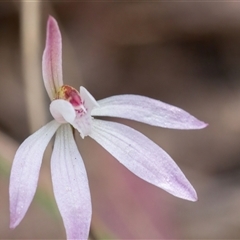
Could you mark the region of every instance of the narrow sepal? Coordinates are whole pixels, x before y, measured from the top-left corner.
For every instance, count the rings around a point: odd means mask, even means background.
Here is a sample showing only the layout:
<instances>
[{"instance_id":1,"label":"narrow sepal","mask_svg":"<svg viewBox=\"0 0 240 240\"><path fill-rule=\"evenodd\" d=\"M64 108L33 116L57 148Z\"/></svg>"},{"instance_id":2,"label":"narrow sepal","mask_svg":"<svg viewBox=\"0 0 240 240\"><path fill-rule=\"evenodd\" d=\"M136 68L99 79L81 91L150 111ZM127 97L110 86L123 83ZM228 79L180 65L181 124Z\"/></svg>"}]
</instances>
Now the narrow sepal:
<instances>
[{"instance_id":1,"label":"narrow sepal","mask_svg":"<svg viewBox=\"0 0 240 240\"><path fill-rule=\"evenodd\" d=\"M42 65L43 78L45 87L48 94L51 100L53 100L54 99L56 95L56 91L63 85L62 72L62 43L61 34L56 20L51 16L49 16L47 24L47 29L46 44L45 49L43 54Z\"/></svg>"},{"instance_id":2,"label":"narrow sepal","mask_svg":"<svg viewBox=\"0 0 240 240\"><path fill-rule=\"evenodd\" d=\"M72 130L69 124L63 124L58 130L56 135L53 152L51 160L51 168L53 187L54 193L59 210L62 216L68 239L88 239L92 211L91 206L91 201L87 175L84 164L73 137Z\"/></svg>"},{"instance_id":3,"label":"narrow sepal","mask_svg":"<svg viewBox=\"0 0 240 240\"><path fill-rule=\"evenodd\" d=\"M144 135L129 127L118 123L94 119L92 131L89 136L95 140L111 154L121 163L139 177L148 182L161 188L175 196L192 201L197 201L197 195L194 189L180 169L170 156L162 149Z\"/></svg>"},{"instance_id":4,"label":"narrow sepal","mask_svg":"<svg viewBox=\"0 0 240 240\"><path fill-rule=\"evenodd\" d=\"M59 124L54 120L44 126L26 139L20 146L17 151L13 161L10 178L10 185L9 189L10 201L10 227L14 228L18 225L25 215L34 196L36 190L38 178L43 156L45 150L47 145L59 126Z\"/></svg>"},{"instance_id":5,"label":"narrow sepal","mask_svg":"<svg viewBox=\"0 0 240 240\"><path fill-rule=\"evenodd\" d=\"M136 95L118 95L103 99L98 101L100 107L92 109L92 116L106 116L124 118L141 122L151 125L160 127L176 129L199 129L203 128L207 126L207 124L199 120L185 111L179 108L157 100L142 96Z\"/></svg>"}]
</instances>

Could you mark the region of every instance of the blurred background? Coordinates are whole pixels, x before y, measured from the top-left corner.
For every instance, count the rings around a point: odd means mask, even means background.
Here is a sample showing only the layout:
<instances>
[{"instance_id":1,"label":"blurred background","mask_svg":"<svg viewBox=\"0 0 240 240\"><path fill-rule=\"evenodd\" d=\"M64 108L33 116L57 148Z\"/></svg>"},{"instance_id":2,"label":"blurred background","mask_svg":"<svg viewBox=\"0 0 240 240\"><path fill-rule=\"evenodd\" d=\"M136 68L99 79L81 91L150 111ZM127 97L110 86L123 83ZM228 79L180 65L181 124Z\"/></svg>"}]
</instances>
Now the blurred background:
<instances>
[{"instance_id":1,"label":"blurred background","mask_svg":"<svg viewBox=\"0 0 240 240\"><path fill-rule=\"evenodd\" d=\"M184 131L157 128L134 122L121 120L122 122L139 130L158 144L170 154L186 175L197 191L199 200L194 203L176 198L136 177L121 165L95 142L88 138L83 140L76 134L79 148L87 170L93 203L92 239L240 239L240 75L240 3L227 1L217 2L100 2L65 2L50 1L16 2L0 2L0 239L65 239L65 231L53 196L49 167L51 145L44 159L37 193L24 219L15 230L8 230L9 214L8 191L10 167L17 147L30 134L51 119L48 109L49 100L43 88L41 73L41 58L45 43L46 24L49 13L57 19L61 30L63 42L63 68L64 82L77 88L83 84L97 99L124 93L145 95L182 108L210 125L205 129L194 131Z\"/></svg>"}]
</instances>

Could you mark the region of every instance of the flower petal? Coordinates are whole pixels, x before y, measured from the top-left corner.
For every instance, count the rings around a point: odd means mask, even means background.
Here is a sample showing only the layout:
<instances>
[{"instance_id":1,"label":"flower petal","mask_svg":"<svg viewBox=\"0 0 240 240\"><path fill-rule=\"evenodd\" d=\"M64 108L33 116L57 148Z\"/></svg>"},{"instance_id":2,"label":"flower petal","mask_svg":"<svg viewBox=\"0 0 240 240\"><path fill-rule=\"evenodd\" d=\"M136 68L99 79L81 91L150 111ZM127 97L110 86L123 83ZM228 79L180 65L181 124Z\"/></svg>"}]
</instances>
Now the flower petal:
<instances>
[{"instance_id":1,"label":"flower petal","mask_svg":"<svg viewBox=\"0 0 240 240\"><path fill-rule=\"evenodd\" d=\"M98 107L99 107L99 104L98 103L93 96L89 93L87 89L82 86L80 88L80 95L81 97L84 101L84 106L86 107L87 111L90 111L91 112L93 108Z\"/></svg>"},{"instance_id":2,"label":"flower petal","mask_svg":"<svg viewBox=\"0 0 240 240\"><path fill-rule=\"evenodd\" d=\"M21 144L17 151L13 162L10 179L10 186L9 190L10 198L10 227L14 228L18 225L25 215L34 196L36 190L39 173L42 161L43 154L45 150L47 145L60 124L55 121L51 121L29 137Z\"/></svg>"},{"instance_id":3,"label":"flower petal","mask_svg":"<svg viewBox=\"0 0 240 240\"><path fill-rule=\"evenodd\" d=\"M68 239L87 239L88 237L92 212L91 205L91 201L87 175L83 161L78 151L78 149L74 140L71 128L69 124L63 124L57 132L51 161L51 169L54 193L59 210L62 216Z\"/></svg>"},{"instance_id":4,"label":"flower petal","mask_svg":"<svg viewBox=\"0 0 240 240\"><path fill-rule=\"evenodd\" d=\"M207 124L197 119L185 111L179 108L157 100L142 96L136 95L119 95L106 98L98 101L100 107L93 109L92 114L94 116L107 116L123 118L129 119L149 124L155 126L167 128L178 129L199 129L203 128L207 126Z\"/></svg>"},{"instance_id":5,"label":"flower petal","mask_svg":"<svg viewBox=\"0 0 240 240\"><path fill-rule=\"evenodd\" d=\"M47 25L47 29L46 44L45 49L43 55L42 64L43 78L45 87L48 94L52 101L55 97L56 91L63 85L62 74L62 43L61 34L58 25L56 21L53 17L49 16Z\"/></svg>"},{"instance_id":6,"label":"flower petal","mask_svg":"<svg viewBox=\"0 0 240 240\"><path fill-rule=\"evenodd\" d=\"M65 100L61 99L57 99L57 100L52 101L50 105L50 111L54 119L61 123L65 123L67 122L72 123L74 120L76 116L76 113L72 104Z\"/></svg>"},{"instance_id":7,"label":"flower petal","mask_svg":"<svg viewBox=\"0 0 240 240\"><path fill-rule=\"evenodd\" d=\"M95 140L111 154L121 163L140 178L161 188L175 196L192 201L197 201L197 195L194 189L180 169L168 154L152 141L142 134L131 128L118 123L94 119L92 131L89 136Z\"/></svg>"}]
</instances>

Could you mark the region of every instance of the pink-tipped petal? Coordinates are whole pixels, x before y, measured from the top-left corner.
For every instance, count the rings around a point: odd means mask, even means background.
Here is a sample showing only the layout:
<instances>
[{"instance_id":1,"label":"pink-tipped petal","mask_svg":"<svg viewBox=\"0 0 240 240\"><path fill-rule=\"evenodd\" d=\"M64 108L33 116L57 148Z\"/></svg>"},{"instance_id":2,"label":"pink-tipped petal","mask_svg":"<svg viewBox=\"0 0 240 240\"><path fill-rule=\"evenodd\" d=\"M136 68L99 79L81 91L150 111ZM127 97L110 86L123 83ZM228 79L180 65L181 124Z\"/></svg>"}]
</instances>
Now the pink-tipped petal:
<instances>
[{"instance_id":1,"label":"pink-tipped petal","mask_svg":"<svg viewBox=\"0 0 240 240\"><path fill-rule=\"evenodd\" d=\"M98 102L100 106L99 108L94 108L92 112L92 116L108 116L115 117L124 118L141 122L155 126L167 128L178 129L199 129L203 128L207 126L207 124L197 119L185 111L179 108L162 102L157 100L142 96L136 95L117 95L119 96L114 96L103 99Z\"/></svg>"},{"instance_id":2,"label":"pink-tipped petal","mask_svg":"<svg viewBox=\"0 0 240 240\"><path fill-rule=\"evenodd\" d=\"M47 24L47 29L46 44L45 49L43 54L42 65L43 78L45 87L48 94L52 101L55 97L56 91L63 85L62 74L62 42L61 35L57 22L53 17L49 16Z\"/></svg>"},{"instance_id":3,"label":"pink-tipped petal","mask_svg":"<svg viewBox=\"0 0 240 240\"><path fill-rule=\"evenodd\" d=\"M13 162L10 179L10 186L9 190L10 198L10 228L14 228L18 225L25 215L33 198L35 193L44 151L45 151L47 145L60 124L55 121L51 121L29 137L21 144L17 151Z\"/></svg>"},{"instance_id":4,"label":"pink-tipped petal","mask_svg":"<svg viewBox=\"0 0 240 240\"><path fill-rule=\"evenodd\" d=\"M53 187L54 193L59 210L62 216L68 239L88 239L92 211L91 206L91 201L87 175L84 164L73 137L72 130L69 124L63 124L57 132L51 161L51 168Z\"/></svg>"},{"instance_id":5,"label":"pink-tipped petal","mask_svg":"<svg viewBox=\"0 0 240 240\"><path fill-rule=\"evenodd\" d=\"M118 123L94 119L92 131L89 136L95 140L111 154L121 163L139 177L148 182L161 188L175 196L181 198L192 201L197 201L197 195L194 189L180 169L167 153L144 135L129 127Z\"/></svg>"},{"instance_id":6,"label":"pink-tipped petal","mask_svg":"<svg viewBox=\"0 0 240 240\"><path fill-rule=\"evenodd\" d=\"M54 119L61 123L65 123L67 122L72 123L74 120L76 116L76 113L73 107L68 101L62 99L58 99L53 101L52 101L50 105L50 111Z\"/></svg>"}]
</instances>

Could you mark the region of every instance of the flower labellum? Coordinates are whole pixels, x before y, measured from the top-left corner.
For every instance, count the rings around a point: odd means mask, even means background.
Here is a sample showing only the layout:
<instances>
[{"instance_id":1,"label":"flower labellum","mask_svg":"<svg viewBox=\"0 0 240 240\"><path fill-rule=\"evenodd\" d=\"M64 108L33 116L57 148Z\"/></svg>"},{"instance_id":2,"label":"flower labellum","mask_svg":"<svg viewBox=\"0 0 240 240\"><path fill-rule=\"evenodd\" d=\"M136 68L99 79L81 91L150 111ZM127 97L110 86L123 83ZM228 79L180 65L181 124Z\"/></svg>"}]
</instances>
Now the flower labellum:
<instances>
[{"instance_id":1,"label":"flower labellum","mask_svg":"<svg viewBox=\"0 0 240 240\"><path fill-rule=\"evenodd\" d=\"M89 136L97 142L122 164L137 176L177 197L196 202L197 196L195 190L177 165L165 151L141 133L129 127L119 123L101 120L94 118L100 116L124 118L141 122L159 127L178 129L202 129L208 125L200 121L183 110L165 103L150 98L137 95L121 95L109 97L98 101L83 87L78 91L70 86L63 84L62 75L62 43L60 31L56 20L50 16L47 25L46 47L44 51L42 64L44 85L51 101L50 111L54 119L26 139L20 146L15 155L11 171L9 192L10 196L10 227L14 228L21 222L27 211L36 191L43 155L47 145L56 132L55 140L51 160L51 171L54 194L66 231L67 239L88 239L92 212L90 192L87 175L84 164L73 137L71 126L79 132L82 138Z\"/></svg>"}]
</instances>

